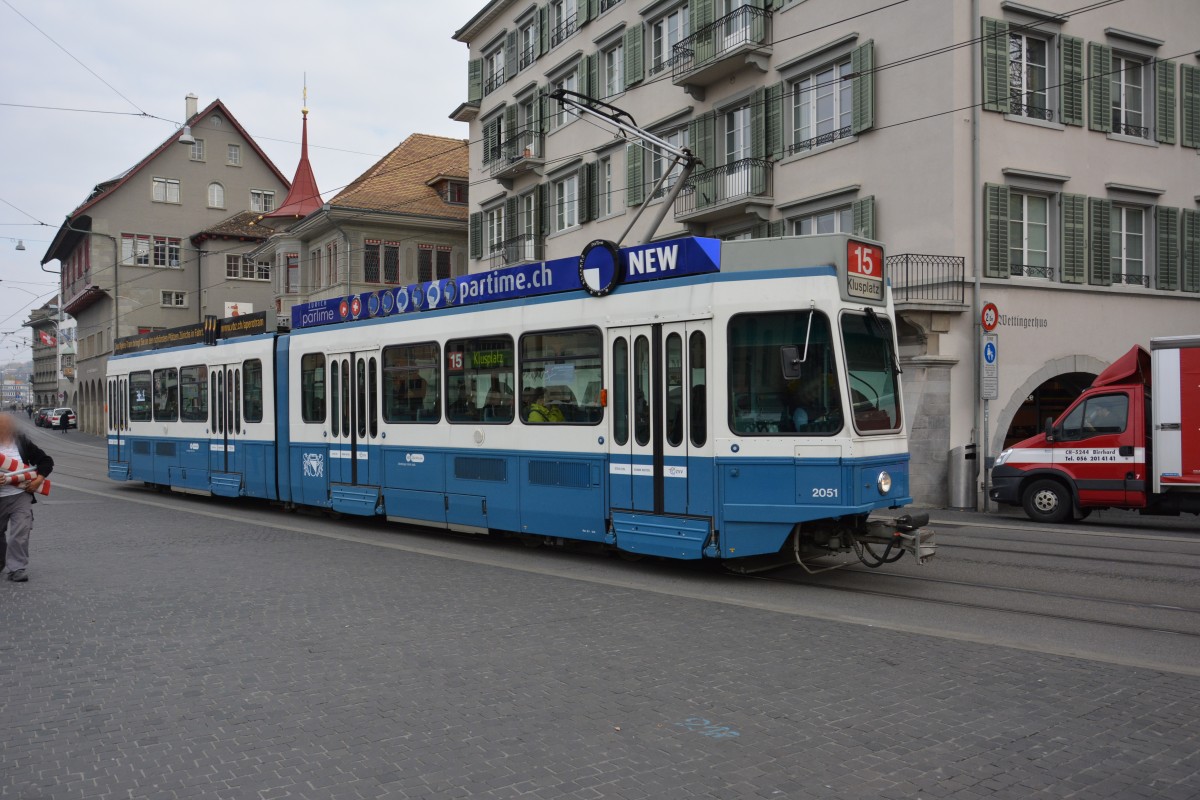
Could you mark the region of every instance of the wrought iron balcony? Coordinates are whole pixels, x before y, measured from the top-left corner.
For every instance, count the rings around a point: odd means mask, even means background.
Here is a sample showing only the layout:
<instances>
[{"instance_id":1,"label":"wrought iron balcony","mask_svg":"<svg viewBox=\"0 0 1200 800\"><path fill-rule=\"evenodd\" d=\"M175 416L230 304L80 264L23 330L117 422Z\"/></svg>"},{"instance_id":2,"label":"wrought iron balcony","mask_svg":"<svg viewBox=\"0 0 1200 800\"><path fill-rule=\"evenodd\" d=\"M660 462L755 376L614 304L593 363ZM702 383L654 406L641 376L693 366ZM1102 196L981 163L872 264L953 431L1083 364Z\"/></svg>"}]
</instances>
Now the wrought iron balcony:
<instances>
[{"instance_id":1,"label":"wrought iron balcony","mask_svg":"<svg viewBox=\"0 0 1200 800\"><path fill-rule=\"evenodd\" d=\"M622 0L601 0L600 7L600 13L603 13L618 4Z\"/></svg>"},{"instance_id":2,"label":"wrought iron balcony","mask_svg":"<svg viewBox=\"0 0 1200 800\"><path fill-rule=\"evenodd\" d=\"M1113 125L1113 132L1117 134L1145 139L1150 139L1150 128L1127 124L1114 120Z\"/></svg>"},{"instance_id":3,"label":"wrought iron balcony","mask_svg":"<svg viewBox=\"0 0 1200 800\"><path fill-rule=\"evenodd\" d=\"M953 305L965 305L965 257L921 254L898 254L886 258L885 263L895 302L934 303Z\"/></svg>"},{"instance_id":4,"label":"wrought iron balcony","mask_svg":"<svg viewBox=\"0 0 1200 800\"><path fill-rule=\"evenodd\" d=\"M502 86L505 81L504 69L499 69L489 77L484 83L482 91L484 96L488 95Z\"/></svg>"},{"instance_id":5,"label":"wrought iron balcony","mask_svg":"<svg viewBox=\"0 0 1200 800\"><path fill-rule=\"evenodd\" d=\"M772 161L751 158L740 160L692 175L676 198L674 213L676 221L701 221L727 216L755 205L773 205L771 194Z\"/></svg>"},{"instance_id":6,"label":"wrought iron balcony","mask_svg":"<svg viewBox=\"0 0 1200 800\"><path fill-rule=\"evenodd\" d=\"M494 179L510 180L528 172L534 171L544 165L544 136L538 130L526 129L519 132L500 144L489 163L489 176Z\"/></svg>"},{"instance_id":7,"label":"wrought iron balcony","mask_svg":"<svg viewBox=\"0 0 1200 800\"><path fill-rule=\"evenodd\" d=\"M1115 272L1111 275L1112 284L1139 285L1149 289L1150 286L1150 276L1142 274L1119 273Z\"/></svg>"},{"instance_id":8,"label":"wrought iron balcony","mask_svg":"<svg viewBox=\"0 0 1200 800\"><path fill-rule=\"evenodd\" d=\"M788 154L792 154L800 152L805 152L813 149L853 135L853 130L852 126L844 126L844 127L792 144L788 149Z\"/></svg>"},{"instance_id":9,"label":"wrought iron balcony","mask_svg":"<svg viewBox=\"0 0 1200 800\"><path fill-rule=\"evenodd\" d=\"M1051 109L1034 105L1023 104L1019 102L1019 96L1014 96L1010 101L1009 113L1016 116L1020 116L1052 122L1055 120L1055 112Z\"/></svg>"},{"instance_id":10,"label":"wrought iron balcony","mask_svg":"<svg viewBox=\"0 0 1200 800\"><path fill-rule=\"evenodd\" d=\"M748 63L765 72L767 68L766 57L771 53L772 31L772 11L751 6L742 6L709 25L702 28L673 46L671 60L672 78L675 85L706 86L739 70Z\"/></svg>"},{"instance_id":11,"label":"wrought iron balcony","mask_svg":"<svg viewBox=\"0 0 1200 800\"><path fill-rule=\"evenodd\" d=\"M550 46L553 48L573 34L577 28L577 14L572 14L551 29L550 36Z\"/></svg>"},{"instance_id":12,"label":"wrought iron balcony","mask_svg":"<svg viewBox=\"0 0 1200 800\"><path fill-rule=\"evenodd\" d=\"M544 259L544 236L532 234L521 234L498 243L490 254L490 268L494 269L527 262L540 261Z\"/></svg>"},{"instance_id":13,"label":"wrought iron balcony","mask_svg":"<svg viewBox=\"0 0 1200 800\"><path fill-rule=\"evenodd\" d=\"M1054 267L1046 266L1015 264L1010 264L1010 274L1015 277L1023 277L1042 278L1052 280L1054 279Z\"/></svg>"},{"instance_id":14,"label":"wrought iron balcony","mask_svg":"<svg viewBox=\"0 0 1200 800\"><path fill-rule=\"evenodd\" d=\"M519 57L519 69L524 69L533 63L537 57L537 48L535 44L532 44L522 50Z\"/></svg>"}]
</instances>

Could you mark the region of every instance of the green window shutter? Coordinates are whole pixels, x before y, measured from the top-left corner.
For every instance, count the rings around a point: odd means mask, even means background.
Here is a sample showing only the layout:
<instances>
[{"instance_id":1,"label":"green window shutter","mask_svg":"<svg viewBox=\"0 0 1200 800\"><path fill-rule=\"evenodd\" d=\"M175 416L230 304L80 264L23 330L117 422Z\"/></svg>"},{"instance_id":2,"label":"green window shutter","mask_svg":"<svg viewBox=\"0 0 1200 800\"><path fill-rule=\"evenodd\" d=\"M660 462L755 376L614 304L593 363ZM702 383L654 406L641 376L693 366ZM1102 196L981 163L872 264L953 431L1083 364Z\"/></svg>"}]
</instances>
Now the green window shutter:
<instances>
[{"instance_id":1,"label":"green window shutter","mask_svg":"<svg viewBox=\"0 0 1200 800\"><path fill-rule=\"evenodd\" d=\"M503 130L501 134L502 142L510 142L517 133L518 117L517 115L518 109L515 104L509 104L505 109Z\"/></svg>"},{"instance_id":2,"label":"green window shutter","mask_svg":"<svg viewBox=\"0 0 1200 800\"><path fill-rule=\"evenodd\" d=\"M751 233L751 238L756 239L767 238L769 235L769 227L767 222L763 221L759 221L754 224Z\"/></svg>"},{"instance_id":3,"label":"green window shutter","mask_svg":"<svg viewBox=\"0 0 1200 800\"><path fill-rule=\"evenodd\" d=\"M593 174L589 168L590 165L585 165L577 171L577 217L580 224L590 221L591 197L592 190L590 180Z\"/></svg>"},{"instance_id":4,"label":"green window shutter","mask_svg":"<svg viewBox=\"0 0 1200 800\"><path fill-rule=\"evenodd\" d=\"M511 80L517 74L518 68L519 33L515 30L506 33L505 46L505 81Z\"/></svg>"},{"instance_id":5,"label":"green window shutter","mask_svg":"<svg viewBox=\"0 0 1200 800\"><path fill-rule=\"evenodd\" d=\"M984 273L987 277L1006 278L1010 276L1009 259L1009 191L1007 185L985 184L985 210Z\"/></svg>"},{"instance_id":6,"label":"green window shutter","mask_svg":"<svg viewBox=\"0 0 1200 800\"><path fill-rule=\"evenodd\" d=\"M1200 211L1184 209L1182 213L1182 235L1181 240L1182 262L1182 290L1188 292L1200 292Z\"/></svg>"},{"instance_id":7,"label":"green window shutter","mask_svg":"<svg viewBox=\"0 0 1200 800\"><path fill-rule=\"evenodd\" d=\"M1060 39L1061 110L1061 121L1067 125L1082 126L1084 121L1083 105L1084 83L1083 52L1083 39L1063 35Z\"/></svg>"},{"instance_id":8,"label":"green window shutter","mask_svg":"<svg viewBox=\"0 0 1200 800\"><path fill-rule=\"evenodd\" d=\"M1061 199L1062 215L1062 236L1061 281L1065 283L1082 284L1086 279L1086 256L1087 252L1086 227L1086 196L1075 194L1062 194Z\"/></svg>"},{"instance_id":9,"label":"green window shutter","mask_svg":"<svg viewBox=\"0 0 1200 800\"><path fill-rule=\"evenodd\" d=\"M640 22L636 22L625 32L623 51L624 65L624 85L626 89L642 81L644 77L643 54L643 28Z\"/></svg>"},{"instance_id":10,"label":"green window shutter","mask_svg":"<svg viewBox=\"0 0 1200 800\"><path fill-rule=\"evenodd\" d=\"M1112 52L1110 47L1091 41L1088 46L1089 56L1088 60L1089 108L1089 130L1111 133L1112 125L1111 90Z\"/></svg>"},{"instance_id":11,"label":"green window shutter","mask_svg":"<svg viewBox=\"0 0 1200 800\"><path fill-rule=\"evenodd\" d=\"M467 101L470 103L477 103L481 101L482 95L482 59L473 59L468 62L468 94Z\"/></svg>"},{"instance_id":12,"label":"green window shutter","mask_svg":"<svg viewBox=\"0 0 1200 800\"><path fill-rule=\"evenodd\" d=\"M541 87L537 90L536 97L536 105L535 110L537 131L540 133L545 133L548 125L548 87Z\"/></svg>"},{"instance_id":13,"label":"green window shutter","mask_svg":"<svg viewBox=\"0 0 1200 800\"><path fill-rule=\"evenodd\" d=\"M548 201L549 188L548 184L541 183L536 186L536 195L534 208L535 218L534 230L537 235L545 235L548 231L549 217L547 205Z\"/></svg>"},{"instance_id":14,"label":"green window shutter","mask_svg":"<svg viewBox=\"0 0 1200 800\"><path fill-rule=\"evenodd\" d=\"M599 162L592 162L586 166L586 174L589 191L587 196L588 210L588 220L595 220L599 218L602 206L600 194L602 189L599 177Z\"/></svg>"},{"instance_id":15,"label":"green window shutter","mask_svg":"<svg viewBox=\"0 0 1200 800\"><path fill-rule=\"evenodd\" d=\"M713 15L714 11L713 4L713 0L689 0L689 33L693 33L711 24L714 20Z\"/></svg>"},{"instance_id":16,"label":"green window shutter","mask_svg":"<svg viewBox=\"0 0 1200 800\"><path fill-rule=\"evenodd\" d=\"M504 235L505 240L510 240L514 238L518 235L518 230L519 198L515 196L509 196L505 202Z\"/></svg>"},{"instance_id":17,"label":"green window shutter","mask_svg":"<svg viewBox=\"0 0 1200 800\"><path fill-rule=\"evenodd\" d=\"M689 124L689 143L693 153L706 169L711 169L717 166L716 161L716 115L714 111L710 111L692 120Z\"/></svg>"},{"instance_id":18,"label":"green window shutter","mask_svg":"<svg viewBox=\"0 0 1200 800\"><path fill-rule=\"evenodd\" d=\"M1111 220L1112 202L1107 200L1098 198L1088 198L1089 230L1089 283L1096 285L1111 285Z\"/></svg>"},{"instance_id":19,"label":"green window shutter","mask_svg":"<svg viewBox=\"0 0 1200 800\"><path fill-rule=\"evenodd\" d=\"M577 27L583 27L595 14L595 0L578 0L576 16L577 22Z\"/></svg>"},{"instance_id":20,"label":"green window shutter","mask_svg":"<svg viewBox=\"0 0 1200 800\"><path fill-rule=\"evenodd\" d=\"M477 259L482 257L482 212L475 212L470 214L469 219L469 253L471 258Z\"/></svg>"},{"instance_id":21,"label":"green window shutter","mask_svg":"<svg viewBox=\"0 0 1200 800\"><path fill-rule=\"evenodd\" d=\"M483 126L483 134L484 146L483 163L486 165L497 159L499 153L500 117L496 117Z\"/></svg>"},{"instance_id":22,"label":"green window shutter","mask_svg":"<svg viewBox=\"0 0 1200 800\"><path fill-rule=\"evenodd\" d=\"M1181 86L1181 144L1186 147L1200 148L1200 67L1183 64L1181 68L1180 80Z\"/></svg>"},{"instance_id":23,"label":"green window shutter","mask_svg":"<svg viewBox=\"0 0 1200 800\"><path fill-rule=\"evenodd\" d=\"M988 18L982 18L981 56L982 60L983 102L982 106L984 110L1006 113L1010 111L1008 35L1010 26L1006 21Z\"/></svg>"},{"instance_id":24,"label":"green window shutter","mask_svg":"<svg viewBox=\"0 0 1200 800\"><path fill-rule=\"evenodd\" d=\"M1179 209L1165 206L1155 207L1156 245L1156 261L1157 289L1175 291L1179 289L1179 270L1180 250L1179 227Z\"/></svg>"},{"instance_id":25,"label":"green window shutter","mask_svg":"<svg viewBox=\"0 0 1200 800\"><path fill-rule=\"evenodd\" d=\"M872 39L851 51L851 69L855 76L852 80L852 130L856 135L873 127L874 79L874 44Z\"/></svg>"},{"instance_id":26,"label":"green window shutter","mask_svg":"<svg viewBox=\"0 0 1200 800\"><path fill-rule=\"evenodd\" d=\"M1176 140L1175 112L1176 106L1176 93L1175 72L1176 62L1168 60L1162 60L1155 63L1156 105L1156 116L1155 137L1157 142L1165 144L1174 144Z\"/></svg>"},{"instance_id":27,"label":"green window shutter","mask_svg":"<svg viewBox=\"0 0 1200 800\"><path fill-rule=\"evenodd\" d=\"M752 93L750 101L750 115L751 119L750 132L750 157L756 159L764 159L768 152L766 125L766 90L760 87Z\"/></svg>"},{"instance_id":28,"label":"green window shutter","mask_svg":"<svg viewBox=\"0 0 1200 800\"><path fill-rule=\"evenodd\" d=\"M601 88L598 74L600 55L599 53L593 53L587 57L588 85L586 92L590 97L601 97Z\"/></svg>"},{"instance_id":29,"label":"green window shutter","mask_svg":"<svg viewBox=\"0 0 1200 800\"><path fill-rule=\"evenodd\" d=\"M783 157L784 149L783 136L784 138L783 110L784 84L780 82L766 89L765 95L766 133L766 157L777 161Z\"/></svg>"},{"instance_id":30,"label":"green window shutter","mask_svg":"<svg viewBox=\"0 0 1200 800\"><path fill-rule=\"evenodd\" d=\"M549 44L550 38L549 5L543 5L538 8L537 14L538 18L538 34L539 56L546 53L550 49Z\"/></svg>"},{"instance_id":31,"label":"green window shutter","mask_svg":"<svg viewBox=\"0 0 1200 800\"><path fill-rule=\"evenodd\" d=\"M875 239L875 196L869 196L855 201L851 206L852 215L853 235L859 236L871 239Z\"/></svg>"},{"instance_id":32,"label":"green window shutter","mask_svg":"<svg viewBox=\"0 0 1200 800\"><path fill-rule=\"evenodd\" d=\"M640 205L643 201L644 197L643 174L643 152L640 144L628 144L627 149L627 205L632 206Z\"/></svg>"},{"instance_id":33,"label":"green window shutter","mask_svg":"<svg viewBox=\"0 0 1200 800\"><path fill-rule=\"evenodd\" d=\"M785 220L776 220L770 222L768 225L768 236L773 238L785 236Z\"/></svg>"}]
</instances>

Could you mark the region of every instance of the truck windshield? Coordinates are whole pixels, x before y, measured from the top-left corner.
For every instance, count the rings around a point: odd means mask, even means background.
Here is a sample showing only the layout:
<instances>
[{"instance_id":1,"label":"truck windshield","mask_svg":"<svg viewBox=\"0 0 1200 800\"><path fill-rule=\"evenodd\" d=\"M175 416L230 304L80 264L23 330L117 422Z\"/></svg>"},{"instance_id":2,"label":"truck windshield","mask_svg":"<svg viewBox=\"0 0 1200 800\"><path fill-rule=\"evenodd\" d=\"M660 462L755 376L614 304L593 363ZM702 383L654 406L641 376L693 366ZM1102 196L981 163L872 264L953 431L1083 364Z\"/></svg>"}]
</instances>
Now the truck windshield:
<instances>
[{"instance_id":1,"label":"truck windshield","mask_svg":"<svg viewBox=\"0 0 1200 800\"><path fill-rule=\"evenodd\" d=\"M842 327L855 429L860 433L877 433L898 430L901 426L901 418L897 371L891 322L878 314L845 313L842 317Z\"/></svg>"},{"instance_id":2,"label":"truck windshield","mask_svg":"<svg viewBox=\"0 0 1200 800\"><path fill-rule=\"evenodd\" d=\"M739 315L731 321L729 329L729 422L732 432L741 435L784 435L799 436L832 435L843 428L842 410L830 323L823 313L812 311L789 312ZM804 360L793 366L791 377L786 377L781 367L781 348L793 348Z\"/></svg>"}]
</instances>

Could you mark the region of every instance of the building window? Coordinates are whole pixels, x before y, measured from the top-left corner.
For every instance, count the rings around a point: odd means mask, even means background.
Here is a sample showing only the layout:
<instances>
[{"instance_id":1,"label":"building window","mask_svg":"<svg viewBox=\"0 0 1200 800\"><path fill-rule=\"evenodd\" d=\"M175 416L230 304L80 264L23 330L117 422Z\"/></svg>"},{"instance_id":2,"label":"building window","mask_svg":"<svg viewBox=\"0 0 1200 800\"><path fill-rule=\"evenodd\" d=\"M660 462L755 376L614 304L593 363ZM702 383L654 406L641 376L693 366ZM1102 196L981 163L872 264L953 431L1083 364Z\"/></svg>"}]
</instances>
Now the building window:
<instances>
[{"instance_id":1,"label":"building window","mask_svg":"<svg viewBox=\"0 0 1200 800\"><path fill-rule=\"evenodd\" d=\"M321 260L322 252L320 248L315 248L310 250L310 273L314 279L313 284L319 284L322 273L322 267Z\"/></svg>"},{"instance_id":2,"label":"building window","mask_svg":"<svg viewBox=\"0 0 1200 800\"><path fill-rule=\"evenodd\" d=\"M261 190L250 190L251 207L251 211L262 213L269 213L275 209L275 194L273 191Z\"/></svg>"},{"instance_id":3,"label":"building window","mask_svg":"<svg viewBox=\"0 0 1200 800\"><path fill-rule=\"evenodd\" d=\"M186 292L180 291L171 291L165 290L161 292L161 305L168 307L187 307L187 296Z\"/></svg>"},{"instance_id":4,"label":"building window","mask_svg":"<svg viewBox=\"0 0 1200 800\"><path fill-rule=\"evenodd\" d=\"M135 266L150 266L151 237L143 234L127 234L122 234L122 265Z\"/></svg>"},{"instance_id":5,"label":"building window","mask_svg":"<svg viewBox=\"0 0 1200 800\"><path fill-rule=\"evenodd\" d=\"M503 47L499 47L484 55L484 74L483 95L488 95L500 87L505 81L505 56Z\"/></svg>"},{"instance_id":6,"label":"building window","mask_svg":"<svg viewBox=\"0 0 1200 800\"><path fill-rule=\"evenodd\" d=\"M203 139L195 139L190 148L190 159L194 161L205 161L205 144Z\"/></svg>"},{"instance_id":7,"label":"building window","mask_svg":"<svg viewBox=\"0 0 1200 800\"><path fill-rule=\"evenodd\" d=\"M577 117L577 114L569 112L567 109L566 104L558 103L558 108L551 118L553 130L562 127ZM574 92L578 90L578 73L574 70L553 85L558 89L563 89L570 92Z\"/></svg>"},{"instance_id":8,"label":"building window","mask_svg":"<svg viewBox=\"0 0 1200 800\"><path fill-rule=\"evenodd\" d=\"M553 0L550 5L550 23L551 27L550 44L552 48L556 46L575 32L577 25L576 0Z\"/></svg>"},{"instance_id":9,"label":"building window","mask_svg":"<svg viewBox=\"0 0 1200 800\"><path fill-rule=\"evenodd\" d=\"M851 71L851 62L848 60L806 76L792 85L793 125L793 140L791 152L804 152L852 135L852 81L847 77Z\"/></svg>"},{"instance_id":10,"label":"building window","mask_svg":"<svg viewBox=\"0 0 1200 800\"><path fill-rule=\"evenodd\" d=\"M1145 64L1126 57L1114 55L1112 61L1111 89L1112 107L1112 129L1114 133L1142 138L1149 138L1149 128L1145 126L1146 108L1145 76L1147 71Z\"/></svg>"},{"instance_id":11,"label":"building window","mask_svg":"<svg viewBox=\"0 0 1200 800\"><path fill-rule=\"evenodd\" d=\"M598 172L601 183L600 207L602 216L610 216L613 212L613 197L614 196L612 157L604 157L599 162Z\"/></svg>"},{"instance_id":12,"label":"building window","mask_svg":"<svg viewBox=\"0 0 1200 800\"><path fill-rule=\"evenodd\" d=\"M853 233L853 216L851 206L847 206L825 210L798 218L793 221L793 231L795 235L805 236L818 234Z\"/></svg>"},{"instance_id":13,"label":"building window","mask_svg":"<svg viewBox=\"0 0 1200 800\"><path fill-rule=\"evenodd\" d=\"M1011 275L1049 278L1049 198L1045 196L1011 191L1009 202L1009 238Z\"/></svg>"},{"instance_id":14,"label":"building window","mask_svg":"<svg viewBox=\"0 0 1200 800\"><path fill-rule=\"evenodd\" d=\"M208 191L208 207L221 209L225 209L225 192L223 187L220 183L214 182L209 184Z\"/></svg>"},{"instance_id":15,"label":"building window","mask_svg":"<svg viewBox=\"0 0 1200 800\"><path fill-rule=\"evenodd\" d=\"M327 276L326 284L332 286L339 283L338 247L336 242L329 242L326 246L326 254Z\"/></svg>"},{"instance_id":16,"label":"building window","mask_svg":"<svg viewBox=\"0 0 1200 800\"><path fill-rule=\"evenodd\" d=\"M269 281L271 278L271 266L269 261L259 261L256 265L256 279L265 281Z\"/></svg>"},{"instance_id":17,"label":"building window","mask_svg":"<svg viewBox=\"0 0 1200 800\"><path fill-rule=\"evenodd\" d=\"M649 73L653 75L666 69L670 66L673 47L681 41L687 34L689 14L688 6L684 5L656 20L651 25L651 61Z\"/></svg>"},{"instance_id":18,"label":"building window","mask_svg":"<svg viewBox=\"0 0 1200 800\"><path fill-rule=\"evenodd\" d=\"M1114 205L1111 212L1111 266L1113 283L1131 283L1149 286L1149 277L1145 270L1146 265L1145 246L1145 210L1142 208Z\"/></svg>"},{"instance_id":19,"label":"building window","mask_svg":"<svg viewBox=\"0 0 1200 800\"><path fill-rule=\"evenodd\" d=\"M436 270L435 279L446 279L451 277L451 248L439 245L436 252Z\"/></svg>"},{"instance_id":20,"label":"building window","mask_svg":"<svg viewBox=\"0 0 1200 800\"><path fill-rule=\"evenodd\" d=\"M1012 33L1009 37L1010 114L1048 120L1053 119L1053 113L1049 110L1047 90L1049 74L1048 62L1049 42L1044 39L1020 33Z\"/></svg>"},{"instance_id":21,"label":"building window","mask_svg":"<svg viewBox=\"0 0 1200 800\"><path fill-rule=\"evenodd\" d=\"M180 203L180 181L176 179L153 177L153 199L155 202Z\"/></svg>"},{"instance_id":22,"label":"building window","mask_svg":"<svg viewBox=\"0 0 1200 800\"><path fill-rule=\"evenodd\" d=\"M379 240L365 240L363 253L364 281L368 283L380 283L381 247L383 243Z\"/></svg>"},{"instance_id":23,"label":"building window","mask_svg":"<svg viewBox=\"0 0 1200 800\"><path fill-rule=\"evenodd\" d=\"M623 42L619 42L603 52L604 88L604 97L611 97L622 92L624 88L623 77L623 67L624 53Z\"/></svg>"},{"instance_id":24,"label":"building window","mask_svg":"<svg viewBox=\"0 0 1200 800\"><path fill-rule=\"evenodd\" d=\"M300 266L298 253L289 253L285 255L286 271L286 293L298 293L300 290Z\"/></svg>"},{"instance_id":25,"label":"building window","mask_svg":"<svg viewBox=\"0 0 1200 800\"><path fill-rule=\"evenodd\" d=\"M485 255L489 256L501 251L504 237L504 207L501 205L484 211Z\"/></svg>"},{"instance_id":26,"label":"building window","mask_svg":"<svg viewBox=\"0 0 1200 800\"><path fill-rule=\"evenodd\" d=\"M383 282L389 285L397 285L400 283L399 272L399 261L400 247L398 242L386 242L383 248Z\"/></svg>"},{"instance_id":27,"label":"building window","mask_svg":"<svg viewBox=\"0 0 1200 800\"><path fill-rule=\"evenodd\" d=\"M519 60L519 69L524 69L533 63L537 56L539 41L535 18L532 18L520 27L519 42L520 49Z\"/></svg>"},{"instance_id":28,"label":"building window","mask_svg":"<svg viewBox=\"0 0 1200 800\"><path fill-rule=\"evenodd\" d=\"M562 231L578 226L578 175L572 175L554 183L555 223L555 232Z\"/></svg>"},{"instance_id":29,"label":"building window","mask_svg":"<svg viewBox=\"0 0 1200 800\"><path fill-rule=\"evenodd\" d=\"M241 149L239 144L229 144L227 147L227 165L236 166L241 166Z\"/></svg>"},{"instance_id":30,"label":"building window","mask_svg":"<svg viewBox=\"0 0 1200 800\"><path fill-rule=\"evenodd\" d=\"M468 203L468 184L457 181L449 181L447 185L447 192L446 199L448 203L460 205L464 205Z\"/></svg>"},{"instance_id":31,"label":"building window","mask_svg":"<svg viewBox=\"0 0 1200 800\"><path fill-rule=\"evenodd\" d=\"M418 249L417 280L420 284L434 280L433 271L433 246L421 244Z\"/></svg>"},{"instance_id":32,"label":"building window","mask_svg":"<svg viewBox=\"0 0 1200 800\"><path fill-rule=\"evenodd\" d=\"M237 279L242 277L242 267L244 259L241 255L226 254L226 279Z\"/></svg>"},{"instance_id":33,"label":"building window","mask_svg":"<svg viewBox=\"0 0 1200 800\"><path fill-rule=\"evenodd\" d=\"M181 241L177 238L155 236L153 240L153 267L181 267Z\"/></svg>"},{"instance_id":34,"label":"building window","mask_svg":"<svg viewBox=\"0 0 1200 800\"><path fill-rule=\"evenodd\" d=\"M651 158L651 186L655 185L675 157L656 148L653 152ZM686 148L689 144L688 128L684 127L658 135L662 140L678 148ZM677 163L671 170L670 174L655 198L664 196L679 178L683 168L682 163Z\"/></svg>"}]
</instances>

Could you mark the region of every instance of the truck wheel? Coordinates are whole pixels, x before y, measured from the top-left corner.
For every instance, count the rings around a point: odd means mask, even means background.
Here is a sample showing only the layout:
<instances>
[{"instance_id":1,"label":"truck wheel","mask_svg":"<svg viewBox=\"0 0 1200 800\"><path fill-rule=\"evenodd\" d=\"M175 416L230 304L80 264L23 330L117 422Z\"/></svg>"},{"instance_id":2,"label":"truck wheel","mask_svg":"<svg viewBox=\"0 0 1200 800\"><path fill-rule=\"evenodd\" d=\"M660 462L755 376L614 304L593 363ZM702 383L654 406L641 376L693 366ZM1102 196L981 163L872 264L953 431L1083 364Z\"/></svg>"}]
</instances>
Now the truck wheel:
<instances>
[{"instance_id":1,"label":"truck wheel","mask_svg":"<svg viewBox=\"0 0 1200 800\"><path fill-rule=\"evenodd\" d=\"M1060 482L1044 479L1035 481L1026 488L1023 498L1023 507L1030 519L1037 522L1060 523L1071 514L1071 499L1067 490Z\"/></svg>"}]
</instances>

